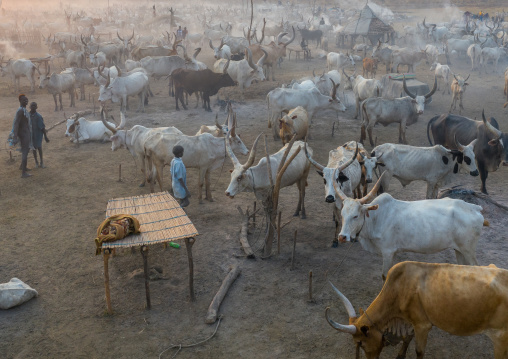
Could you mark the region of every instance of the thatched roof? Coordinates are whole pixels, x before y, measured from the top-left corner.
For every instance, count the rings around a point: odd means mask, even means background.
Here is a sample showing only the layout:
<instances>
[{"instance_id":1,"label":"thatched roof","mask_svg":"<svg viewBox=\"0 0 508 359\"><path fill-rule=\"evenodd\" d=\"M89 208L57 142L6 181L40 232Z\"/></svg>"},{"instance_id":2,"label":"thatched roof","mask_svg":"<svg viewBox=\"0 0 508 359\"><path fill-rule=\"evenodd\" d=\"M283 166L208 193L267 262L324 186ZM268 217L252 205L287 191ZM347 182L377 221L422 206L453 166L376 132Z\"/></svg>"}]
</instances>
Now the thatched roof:
<instances>
[{"instance_id":1,"label":"thatched roof","mask_svg":"<svg viewBox=\"0 0 508 359\"><path fill-rule=\"evenodd\" d=\"M378 35L395 31L393 28L378 17L375 14L369 5L367 4L361 11L359 16L348 23L344 28L342 32L346 34L357 35Z\"/></svg>"}]
</instances>

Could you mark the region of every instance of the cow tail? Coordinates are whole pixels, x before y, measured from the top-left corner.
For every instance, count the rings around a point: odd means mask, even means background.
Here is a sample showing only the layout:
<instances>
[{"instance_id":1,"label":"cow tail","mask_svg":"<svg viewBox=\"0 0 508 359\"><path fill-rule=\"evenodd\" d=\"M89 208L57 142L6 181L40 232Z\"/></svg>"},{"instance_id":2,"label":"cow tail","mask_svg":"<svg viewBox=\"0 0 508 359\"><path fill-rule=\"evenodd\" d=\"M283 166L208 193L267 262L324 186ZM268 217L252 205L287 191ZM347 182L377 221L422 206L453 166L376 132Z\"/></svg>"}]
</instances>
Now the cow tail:
<instances>
[{"instance_id":1,"label":"cow tail","mask_svg":"<svg viewBox=\"0 0 508 359\"><path fill-rule=\"evenodd\" d=\"M432 124L438 117L439 116L436 116L429 120L429 121L427 125L427 134L428 140L431 146L434 146L432 142L430 137L429 130Z\"/></svg>"}]
</instances>

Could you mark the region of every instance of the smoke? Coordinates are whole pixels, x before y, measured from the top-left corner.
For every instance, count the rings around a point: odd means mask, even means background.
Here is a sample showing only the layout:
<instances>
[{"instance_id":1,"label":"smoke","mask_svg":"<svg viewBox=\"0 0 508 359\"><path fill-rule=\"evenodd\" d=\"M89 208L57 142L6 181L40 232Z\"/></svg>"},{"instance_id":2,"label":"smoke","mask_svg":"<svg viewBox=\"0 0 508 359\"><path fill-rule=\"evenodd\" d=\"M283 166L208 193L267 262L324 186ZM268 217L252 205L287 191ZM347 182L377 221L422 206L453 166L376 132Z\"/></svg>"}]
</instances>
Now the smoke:
<instances>
[{"instance_id":1,"label":"smoke","mask_svg":"<svg viewBox=\"0 0 508 359\"><path fill-rule=\"evenodd\" d=\"M4 40L0 40L0 54L3 58L4 62L5 61L11 58L17 58L17 57L19 53L17 49L11 44L11 42Z\"/></svg>"},{"instance_id":2,"label":"smoke","mask_svg":"<svg viewBox=\"0 0 508 359\"><path fill-rule=\"evenodd\" d=\"M392 22L394 19L394 13L389 9L385 7L383 7L372 2L367 3L376 16L385 22L388 23Z\"/></svg>"}]
</instances>

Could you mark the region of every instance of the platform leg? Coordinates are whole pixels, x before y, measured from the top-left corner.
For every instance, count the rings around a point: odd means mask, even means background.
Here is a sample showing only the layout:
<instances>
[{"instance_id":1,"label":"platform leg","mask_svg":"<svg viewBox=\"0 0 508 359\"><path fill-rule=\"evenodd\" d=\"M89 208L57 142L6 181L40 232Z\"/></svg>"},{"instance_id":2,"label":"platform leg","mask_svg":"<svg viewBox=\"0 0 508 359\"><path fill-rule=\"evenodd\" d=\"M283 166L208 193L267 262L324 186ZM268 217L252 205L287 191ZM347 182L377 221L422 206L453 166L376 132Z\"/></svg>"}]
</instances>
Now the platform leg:
<instances>
[{"instance_id":1,"label":"platform leg","mask_svg":"<svg viewBox=\"0 0 508 359\"><path fill-rule=\"evenodd\" d=\"M195 241L195 238L187 238L185 239L187 251L189 264L189 281L190 299L193 303L195 300L194 288L193 281L193 262L192 251L192 247Z\"/></svg>"},{"instance_id":2,"label":"platform leg","mask_svg":"<svg viewBox=\"0 0 508 359\"><path fill-rule=\"evenodd\" d=\"M109 263L110 249L104 249L103 251L104 265L104 275L105 291L108 314L112 315L112 308L110 296L109 277Z\"/></svg>"},{"instance_id":3,"label":"platform leg","mask_svg":"<svg viewBox=\"0 0 508 359\"><path fill-rule=\"evenodd\" d=\"M148 252L148 247L146 246L141 246L140 249L141 254L143 258L144 275L145 281L146 301L147 305L147 309L151 309L150 291L149 286L149 281L148 264L147 260Z\"/></svg>"}]
</instances>

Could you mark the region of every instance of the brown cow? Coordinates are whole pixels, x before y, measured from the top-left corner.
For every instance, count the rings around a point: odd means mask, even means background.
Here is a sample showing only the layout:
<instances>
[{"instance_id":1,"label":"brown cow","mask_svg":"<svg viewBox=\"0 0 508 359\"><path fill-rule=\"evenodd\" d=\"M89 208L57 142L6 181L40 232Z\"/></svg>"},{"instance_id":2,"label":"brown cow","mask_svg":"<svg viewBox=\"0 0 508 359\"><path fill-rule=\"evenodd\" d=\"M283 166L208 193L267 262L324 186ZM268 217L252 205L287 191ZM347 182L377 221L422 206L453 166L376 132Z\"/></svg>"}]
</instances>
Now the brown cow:
<instances>
[{"instance_id":1,"label":"brown cow","mask_svg":"<svg viewBox=\"0 0 508 359\"><path fill-rule=\"evenodd\" d=\"M507 359L508 353L508 271L492 264L487 267L411 262L402 262L391 268L381 291L374 301L364 312L360 309L360 317L357 316L353 306L345 296L333 287L345 306L349 315L349 325L343 325L335 322L328 317L329 307L325 313L328 323L335 329L352 335L357 347L357 358L359 358L359 348L363 349L368 359L378 358L384 346L397 344L402 339L404 344L396 358L404 358L410 342L414 336L417 359L423 359L428 333L435 326L453 335L466 336L482 333L486 334L494 343L494 359Z\"/></svg>"},{"instance_id":2,"label":"brown cow","mask_svg":"<svg viewBox=\"0 0 508 359\"><path fill-rule=\"evenodd\" d=\"M366 78L368 78L368 74L370 73L372 78L375 78L376 73L377 69L378 59L370 58L364 58L363 61L363 72L362 76Z\"/></svg>"},{"instance_id":3,"label":"brown cow","mask_svg":"<svg viewBox=\"0 0 508 359\"><path fill-rule=\"evenodd\" d=\"M279 134L283 144L283 146L287 143L289 143L294 133L297 135L296 140L301 140L306 138L308 134L309 130L309 125L308 114L306 110L301 105L289 111L284 109L283 112L286 112L286 115L279 119L279 127L280 129Z\"/></svg>"},{"instance_id":4,"label":"brown cow","mask_svg":"<svg viewBox=\"0 0 508 359\"><path fill-rule=\"evenodd\" d=\"M469 74L465 80L459 75L454 75L454 79L451 86L452 96L452 103L450 107L449 113L456 109L457 100L459 103L459 115L461 114L461 110L464 109L462 100L467 86L468 85L467 81L470 75Z\"/></svg>"}]
</instances>

